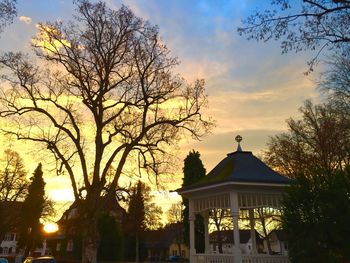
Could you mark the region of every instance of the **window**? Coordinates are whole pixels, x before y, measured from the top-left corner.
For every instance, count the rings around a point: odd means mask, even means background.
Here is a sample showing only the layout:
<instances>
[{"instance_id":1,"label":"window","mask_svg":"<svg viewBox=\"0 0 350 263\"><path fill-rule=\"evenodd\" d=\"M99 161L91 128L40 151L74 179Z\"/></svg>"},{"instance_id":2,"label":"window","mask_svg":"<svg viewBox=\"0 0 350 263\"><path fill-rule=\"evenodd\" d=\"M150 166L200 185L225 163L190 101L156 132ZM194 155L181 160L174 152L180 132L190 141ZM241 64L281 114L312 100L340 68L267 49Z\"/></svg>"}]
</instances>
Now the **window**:
<instances>
[{"instance_id":1,"label":"window","mask_svg":"<svg viewBox=\"0 0 350 263\"><path fill-rule=\"evenodd\" d=\"M2 254L6 254L4 255L8 254L8 247L3 247Z\"/></svg>"},{"instance_id":2,"label":"window","mask_svg":"<svg viewBox=\"0 0 350 263\"><path fill-rule=\"evenodd\" d=\"M288 250L288 242L285 241L284 244L284 249L287 250Z\"/></svg>"},{"instance_id":3,"label":"window","mask_svg":"<svg viewBox=\"0 0 350 263\"><path fill-rule=\"evenodd\" d=\"M177 250L173 250L172 253L173 256L176 256L177 254Z\"/></svg>"},{"instance_id":4,"label":"window","mask_svg":"<svg viewBox=\"0 0 350 263\"><path fill-rule=\"evenodd\" d=\"M73 251L73 240L68 240L67 245L67 249L65 250L69 251Z\"/></svg>"},{"instance_id":5,"label":"window","mask_svg":"<svg viewBox=\"0 0 350 263\"><path fill-rule=\"evenodd\" d=\"M15 234L13 233L6 233L4 239L6 241L14 241L15 239Z\"/></svg>"},{"instance_id":6,"label":"window","mask_svg":"<svg viewBox=\"0 0 350 263\"><path fill-rule=\"evenodd\" d=\"M181 250L181 255L182 257L186 257L186 251L185 250Z\"/></svg>"},{"instance_id":7,"label":"window","mask_svg":"<svg viewBox=\"0 0 350 263\"><path fill-rule=\"evenodd\" d=\"M60 251L61 249L61 242L57 242L56 247L56 251Z\"/></svg>"}]
</instances>

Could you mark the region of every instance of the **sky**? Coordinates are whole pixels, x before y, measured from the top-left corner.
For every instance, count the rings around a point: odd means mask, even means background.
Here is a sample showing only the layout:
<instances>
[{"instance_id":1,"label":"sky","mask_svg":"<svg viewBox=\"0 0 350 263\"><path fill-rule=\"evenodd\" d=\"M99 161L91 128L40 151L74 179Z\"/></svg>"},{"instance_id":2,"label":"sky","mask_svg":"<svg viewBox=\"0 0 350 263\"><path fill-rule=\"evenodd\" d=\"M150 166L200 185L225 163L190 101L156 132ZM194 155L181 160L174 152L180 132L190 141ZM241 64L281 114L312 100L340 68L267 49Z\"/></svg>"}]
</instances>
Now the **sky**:
<instances>
[{"instance_id":1,"label":"sky","mask_svg":"<svg viewBox=\"0 0 350 263\"><path fill-rule=\"evenodd\" d=\"M253 0L145 0L120 1L108 0L107 4L113 8L118 8L123 4L130 7L137 15L147 20L154 25L158 25L162 39L171 51L182 62L176 71L190 82L200 78L205 79L209 103L209 109L205 112L215 120L216 126L211 133L199 142L189 140L181 145L177 155L179 159L178 167L179 173L175 186L181 185L182 161L191 149L198 150L208 172L230 152L236 151L237 145L234 139L238 133L244 138L241 144L243 150L250 151L259 156L265 148L269 137L287 130L285 119L298 116L298 109L307 98L316 103L321 99L313 81L317 78L317 73L307 76L303 74L307 69L307 61L313 54L305 53L293 53L281 55L278 42L258 43L254 41L248 41L243 37L239 36L236 29L241 24L241 20L258 9L263 8L262 1L265 5L269 1ZM31 38L37 33L37 22L56 21L66 21L72 17L74 7L71 0L18 0L18 15L13 24L5 29L0 38L0 50L5 51L29 50ZM65 178L49 176L46 180L49 196L62 202L71 198ZM158 193L163 201L159 203L166 209L173 200L178 200L174 193L170 194ZM28 151L21 152L32 171L31 165L37 161ZM19 148L15 141L10 143Z\"/></svg>"}]
</instances>

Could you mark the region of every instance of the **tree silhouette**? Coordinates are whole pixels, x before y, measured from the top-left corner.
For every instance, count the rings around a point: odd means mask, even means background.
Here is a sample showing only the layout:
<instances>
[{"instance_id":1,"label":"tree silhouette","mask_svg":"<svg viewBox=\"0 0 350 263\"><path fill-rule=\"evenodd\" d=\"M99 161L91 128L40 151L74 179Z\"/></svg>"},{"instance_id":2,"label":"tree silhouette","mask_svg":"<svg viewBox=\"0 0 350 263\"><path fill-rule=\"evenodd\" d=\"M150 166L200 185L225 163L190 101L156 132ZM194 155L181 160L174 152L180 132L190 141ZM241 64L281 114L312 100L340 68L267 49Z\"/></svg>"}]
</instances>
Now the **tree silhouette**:
<instances>
[{"instance_id":1,"label":"tree silhouette","mask_svg":"<svg viewBox=\"0 0 350 263\"><path fill-rule=\"evenodd\" d=\"M162 173L169 161L168 149L184 136L191 136L198 139L208 132L212 123L203 119L201 112L207 101L204 91L204 80L198 80L192 85L173 73L174 67L178 65L178 60L170 56L170 52L160 39L158 28L133 14L131 10L124 6L117 10L112 10L100 1L76 0L77 12L73 21L39 24L39 34L33 41L39 63L35 64L35 60L19 53L8 53L1 57L0 61L6 73L3 79L11 88L2 89L0 116L7 118L13 126L9 130L1 129L7 134L13 134L17 139L34 141L50 152L56 161L58 173L68 175L76 201L81 206L79 210L84 221L83 244L83 262L96 262L98 243L100 239L97 227L98 215L106 209L106 204L120 192L119 181L127 171L125 167L138 166L142 172L154 177ZM114 167L112 176L107 184L107 176L112 166Z\"/></svg>"},{"instance_id":2,"label":"tree silhouette","mask_svg":"<svg viewBox=\"0 0 350 263\"><path fill-rule=\"evenodd\" d=\"M342 1L326 0L291 1L287 0L275 0L271 2L271 8L262 11L258 11L251 15L245 20L243 20L243 27L238 27L238 32L242 35L246 35L248 39L254 39L259 41L277 40L281 39L281 48L283 53L291 51L316 50L316 54L309 64L311 72L320 54L326 50L332 50L338 53L348 54L349 50L350 37L349 20L350 2L346 0Z\"/></svg>"},{"instance_id":3,"label":"tree silhouette","mask_svg":"<svg viewBox=\"0 0 350 263\"><path fill-rule=\"evenodd\" d=\"M344 114L350 114L350 57L342 56L338 54L334 54L330 60L326 62L327 68L320 76L320 80L318 84L318 88L323 92L326 92L330 101L338 110Z\"/></svg>"},{"instance_id":4,"label":"tree silhouette","mask_svg":"<svg viewBox=\"0 0 350 263\"><path fill-rule=\"evenodd\" d=\"M301 263L329 263L346 262L350 260L350 238L348 224L348 218L350 215L350 204L349 200L350 182L350 175L348 170L331 172L320 171L309 177L303 175L299 175L287 192L283 199L283 212L282 216L283 224L283 228L286 232L288 241L289 255L292 263L296 262Z\"/></svg>"},{"instance_id":5,"label":"tree silhouette","mask_svg":"<svg viewBox=\"0 0 350 263\"><path fill-rule=\"evenodd\" d=\"M14 227L19 224L20 219L18 214L11 213L4 207L9 206L15 206L17 201L23 201L26 195L29 182L26 178L26 173L22 159L18 153L7 148L4 152L4 156L1 160L0 177L0 219L0 241L8 230Z\"/></svg>"},{"instance_id":6,"label":"tree silhouette","mask_svg":"<svg viewBox=\"0 0 350 263\"><path fill-rule=\"evenodd\" d=\"M177 245L179 253L178 255L181 256L181 250L182 252L181 246L184 242L184 237L183 216L183 204L180 202L177 203L173 203L169 209L167 215L168 223L168 227L173 230L172 231L175 235L175 242Z\"/></svg>"},{"instance_id":7,"label":"tree silhouette","mask_svg":"<svg viewBox=\"0 0 350 263\"><path fill-rule=\"evenodd\" d=\"M13 19L17 13L16 4L17 1L15 0L1 0L0 3L0 32L2 32L5 26L11 24L13 21Z\"/></svg>"},{"instance_id":8,"label":"tree silhouette","mask_svg":"<svg viewBox=\"0 0 350 263\"><path fill-rule=\"evenodd\" d=\"M45 183L43 179L42 165L40 163L34 172L31 182L28 189L28 194L25 199L23 203L22 210L22 215L21 230L19 244L20 246L25 248L25 257L39 244L40 240L40 230L41 226L40 221L45 204Z\"/></svg>"},{"instance_id":9,"label":"tree silhouette","mask_svg":"<svg viewBox=\"0 0 350 263\"><path fill-rule=\"evenodd\" d=\"M4 156L1 160L0 177L0 202L9 201L19 201L23 200L27 192L28 182L26 178L26 173L22 158L20 156L18 153L7 148L4 152Z\"/></svg>"},{"instance_id":10,"label":"tree silhouette","mask_svg":"<svg viewBox=\"0 0 350 263\"><path fill-rule=\"evenodd\" d=\"M121 227L114 217L110 215L106 214L102 214L99 219L98 226L101 238L101 242L98 251L98 259L102 261L122 260L122 255L124 247L124 235L122 232Z\"/></svg>"},{"instance_id":11,"label":"tree silhouette","mask_svg":"<svg viewBox=\"0 0 350 263\"><path fill-rule=\"evenodd\" d=\"M183 173L184 172L183 182L182 186L187 186L193 184L197 182L206 175L206 171L202 162L200 158L200 153L197 151L191 150L184 161ZM205 246L204 241L204 218L200 215L196 215L195 222L195 248L198 253L204 253ZM188 199L184 198L183 199L184 210L183 215L183 220L185 229L185 233L184 235L186 244L189 244L189 203Z\"/></svg>"},{"instance_id":12,"label":"tree silhouette","mask_svg":"<svg viewBox=\"0 0 350 263\"><path fill-rule=\"evenodd\" d=\"M302 115L301 119L292 119L287 120L289 131L270 138L267 151L264 158L268 164L289 177L294 177L299 174L309 175L311 176L315 173L315 169L330 172L343 169L350 164L350 119L348 114L340 111L331 104L313 105L310 101L306 101L304 106L299 109Z\"/></svg>"},{"instance_id":13,"label":"tree silhouette","mask_svg":"<svg viewBox=\"0 0 350 263\"><path fill-rule=\"evenodd\" d=\"M132 237L134 238L135 242L135 262L139 262L140 239L141 235L146 228L145 209L145 203L142 189L144 188L142 182L138 181L137 185L133 188L131 193L130 198L127 217L127 229Z\"/></svg>"}]
</instances>

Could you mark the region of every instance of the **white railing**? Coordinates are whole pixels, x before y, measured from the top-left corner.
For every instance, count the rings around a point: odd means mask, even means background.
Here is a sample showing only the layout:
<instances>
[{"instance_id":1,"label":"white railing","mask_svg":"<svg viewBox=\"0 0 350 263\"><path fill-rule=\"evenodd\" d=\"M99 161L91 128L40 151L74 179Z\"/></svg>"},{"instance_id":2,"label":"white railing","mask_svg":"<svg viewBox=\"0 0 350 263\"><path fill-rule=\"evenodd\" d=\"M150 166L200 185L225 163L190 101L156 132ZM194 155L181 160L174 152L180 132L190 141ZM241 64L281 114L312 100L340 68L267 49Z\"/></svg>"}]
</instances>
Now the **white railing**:
<instances>
[{"instance_id":1,"label":"white railing","mask_svg":"<svg viewBox=\"0 0 350 263\"><path fill-rule=\"evenodd\" d=\"M232 254L197 254L193 256L194 260L194 262L189 262L192 263L234 263L234 259Z\"/></svg>"},{"instance_id":2,"label":"white railing","mask_svg":"<svg viewBox=\"0 0 350 263\"><path fill-rule=\"evenodd\" d=\"M276 255L272 255L259 254L255 255L242 255L242 263L289 263L289 261L288 256Z\"/></svg>"},{"instance_id":3,"label":"white railing","mask_svg":"<svg viewBox=\"0 0 350 263\"><path fill-rule=\"evenodd\" d=\"M289 263L289 261L288 256L275 255L257 254L255 255L242 255L242 263ZM197 254L193 256L193 261L195 262L189 262L192 263L237 263L239 262L234 262L234 259L233 254Z\"/></svg>"}]
</instances>

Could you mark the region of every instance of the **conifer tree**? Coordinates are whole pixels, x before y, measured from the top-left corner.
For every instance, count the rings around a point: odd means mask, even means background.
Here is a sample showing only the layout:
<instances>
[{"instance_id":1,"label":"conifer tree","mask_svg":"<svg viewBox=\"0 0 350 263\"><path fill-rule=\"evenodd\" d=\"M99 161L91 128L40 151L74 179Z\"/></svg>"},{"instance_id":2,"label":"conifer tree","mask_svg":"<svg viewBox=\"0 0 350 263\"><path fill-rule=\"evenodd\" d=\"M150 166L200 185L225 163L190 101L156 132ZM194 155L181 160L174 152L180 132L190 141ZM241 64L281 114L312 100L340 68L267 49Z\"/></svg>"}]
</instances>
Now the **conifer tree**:
<instances>
[{"instance_id":1,"label":"conifer tree","mask_svg":"<svg viewBox=\"0 0 350 263\"><path fill-rule=\"evenodd\" d=\"M143 187L141 181L138 181L137 185L133 188L130 197L128 212L127 219L128 225L127 227L130 235L134 238L135 242L135 261L139 263L139 249L140 237L142 233L146 228L145 219L145 208L144 197L142 191Z\"/></svg>"},{"instance_id":2,"label":"conifer tree","mask_svg":"<svg viewBox=\"0 0 350 263\"><path fill-rule=\"evenodd\" d=\"M100 244L98 251L98 261L118 261L122 260L122 254L124 247L124 237L120 225L117 221L115 217L105 213L100 216L99 220L98 225L99 230L101 239Z\"/></svg>"},{"instance_id":3,"label":"conifer tree","mask_svg":"<svg viewBox=\"0 0 350 263\"><path fill-rule=\"evenodd\" d=\"M196 183L206 175L206 170L200 158L200 153L197 151L191 150L184 161L183 173L184 172L183 182L182 187L187 186ZM196 251L200 253L204 253L204 218L200 215L196 215L195 224L195 247ZM188 245L189 241L189 203L187 198L183 198L183 205L185 206L183 214L184 216L183 220L184 224L185 232L185 241Z\"/></svg>"},{"instance_id":4,"label":"conifer tree","mask_svg":"<svg viewBox=\"0 0 350 263\"><path fill-rule=\"evenodd\" d=\"M19 246L25 248L25 257L39 244L40 240L40 219L42 215L45 203L45 183L43 178L42 166L40 162L39 164L34 172L33 177L31 177L31 183L28 189L28 194L23 202L22 213L21 236L20 234Z\"/></svg>"}]
</instances>

